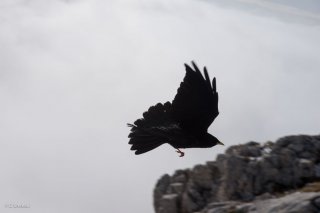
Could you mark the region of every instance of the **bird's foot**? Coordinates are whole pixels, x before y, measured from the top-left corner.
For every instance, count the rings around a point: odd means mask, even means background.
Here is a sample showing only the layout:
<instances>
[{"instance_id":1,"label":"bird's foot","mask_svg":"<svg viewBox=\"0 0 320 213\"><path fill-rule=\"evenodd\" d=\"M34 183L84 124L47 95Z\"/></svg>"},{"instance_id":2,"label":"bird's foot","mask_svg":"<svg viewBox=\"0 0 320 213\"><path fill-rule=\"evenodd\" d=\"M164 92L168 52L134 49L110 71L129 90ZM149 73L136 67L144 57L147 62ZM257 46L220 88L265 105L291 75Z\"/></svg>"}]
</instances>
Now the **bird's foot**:
<instances>
[{"instance_id":1,"label":"bird's foot","mask_svg":"<svg viewBox=\"0 0 320 213\"><path fill-rule=\"evenodd\" d=\"M184 152L183 152L179 149L177 149L176 152L180 154L179 157L183 157L184 156Z\"/></svg>"}]
</instances>

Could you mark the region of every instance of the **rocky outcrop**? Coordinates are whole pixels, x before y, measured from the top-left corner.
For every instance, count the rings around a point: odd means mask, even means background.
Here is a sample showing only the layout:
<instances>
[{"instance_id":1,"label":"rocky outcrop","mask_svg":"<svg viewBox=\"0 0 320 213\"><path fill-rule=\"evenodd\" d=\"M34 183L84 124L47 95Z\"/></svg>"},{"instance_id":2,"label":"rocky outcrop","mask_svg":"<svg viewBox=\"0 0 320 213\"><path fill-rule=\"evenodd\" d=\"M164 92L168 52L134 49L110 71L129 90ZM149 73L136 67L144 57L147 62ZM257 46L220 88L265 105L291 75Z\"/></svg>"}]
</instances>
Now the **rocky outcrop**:
<instances>
[{"instance_id":1,"label":"rocky outcrop","mask_svg":"<svg viewBox=\"0 0 320 213\"><path fill-rule=\"evenodd\" d=\"M238 212L245 213L297 212L320 212L320 136L312 136L301 135L297 136L290 136L279 139L275 143L269 142L262 144L251 142L242 145L232 146L223 154L218 155L216 161L208 162L204 165L198 165L191 169L176 171L171 177L167 174L161 177L154 190L154 205L156 213L234 213Z\"/></svg>"}]
</instances>

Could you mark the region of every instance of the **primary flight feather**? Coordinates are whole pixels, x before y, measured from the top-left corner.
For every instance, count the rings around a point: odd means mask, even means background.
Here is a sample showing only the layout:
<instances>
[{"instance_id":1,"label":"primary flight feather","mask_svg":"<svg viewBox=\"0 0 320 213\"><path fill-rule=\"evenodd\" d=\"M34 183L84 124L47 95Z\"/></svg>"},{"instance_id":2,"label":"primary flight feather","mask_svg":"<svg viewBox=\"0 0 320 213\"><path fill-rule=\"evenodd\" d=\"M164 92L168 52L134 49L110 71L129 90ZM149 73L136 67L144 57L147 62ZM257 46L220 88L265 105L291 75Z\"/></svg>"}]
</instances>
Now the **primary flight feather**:
<instances>
[{"instance_id":1,"label":"primary flight feather","mask_svg":"<svg viewBox=\"0 0 320 213\"><path fill-rule=\"evenodd\" d=\"M156 148L162 144L167 143L174 147L181 157L185 155L179 148L208 148L219 144L224 145L217 138L207 132L210 125L219 114L218 107L218 94L216 90L216 79L210 80L206 67L204 67L204 77L194 62L192 62L193 69L185 63L186 74L178 89L177 93L172 103L168 102L163 104L159 103L150 107L147 111L143 113L143 118L137 120L132 124L127 124L131 128L131 132L128 137L130 138L129 143L136 154L141 154Z\"/></svg>"}]
</instances>

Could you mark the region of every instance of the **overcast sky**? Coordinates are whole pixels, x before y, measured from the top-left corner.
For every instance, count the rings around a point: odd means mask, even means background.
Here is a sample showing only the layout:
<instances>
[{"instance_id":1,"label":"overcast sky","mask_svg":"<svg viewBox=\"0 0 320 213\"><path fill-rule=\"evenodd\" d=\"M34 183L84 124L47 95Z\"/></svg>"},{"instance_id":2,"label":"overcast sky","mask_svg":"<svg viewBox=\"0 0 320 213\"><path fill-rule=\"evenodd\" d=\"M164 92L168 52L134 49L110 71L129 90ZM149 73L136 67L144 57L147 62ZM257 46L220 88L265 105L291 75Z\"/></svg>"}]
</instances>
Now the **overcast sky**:
<instances>
[{"instance_id":1,"label":"overcast sky","mask_svg":"<svg viewBox=\"0 0 320 213\"><path fill-rule=\"evenodd\" d=\"M319 108L320 78L320 18L317 12L320 7L318 1L307 1L302 5L294 1L285 1L239 0L223 4L217 0L63 0L0 0L0 147L0 212L65 213L73 212L86 213L152 212L152 189L161 175L183 168L191 168L197 164L213 160L229 146L250 141L266 142L289 134L319 134L320 118ZM183 63L195 60L199 66L207 66L211 77L216 76L220 100L220 114L209 130L227 146L208 149L188 149L184 158L179 158L172 147L166 145L140 156L136 156L129 149L126 123L139 118L148 107L159 102L171 101L185 73ZM11 205L29 205L27 209L11 209L4 206Z\"/></svg>"}]
</instances>

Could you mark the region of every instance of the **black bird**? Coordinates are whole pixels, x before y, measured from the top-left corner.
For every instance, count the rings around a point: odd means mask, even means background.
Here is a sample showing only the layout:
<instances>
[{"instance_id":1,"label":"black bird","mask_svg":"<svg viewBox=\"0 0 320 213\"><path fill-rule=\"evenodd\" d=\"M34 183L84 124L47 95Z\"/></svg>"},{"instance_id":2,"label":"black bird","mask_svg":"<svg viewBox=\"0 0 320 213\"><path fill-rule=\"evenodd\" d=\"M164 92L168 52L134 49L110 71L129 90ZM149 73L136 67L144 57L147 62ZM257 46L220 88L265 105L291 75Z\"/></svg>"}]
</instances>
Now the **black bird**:
<instances>
[{"instance_id":1,"label":"black bird","mask_svg":"<svg viewBox=\"0 0 320 213\"><path fill-rule=\"evenodd\" d=\"M181 157L185 155L179 148L208 148L219 144L224 145L217 138L207 132L208 128L218 115L218 94L216 90L216 80L214 77L211 85L209 76L206 67L204 67L204 78L194 62L192 62L193 70L189 65L185 64L186 74L177 91L177 93L172 103L168 102L163 104L159 103L150 107L147 111L143 113L143 118L137 120L132 124L127 124L131 128L131 132L128 137L130 138L129 144L132 145L130 150L135 150L135 154L141 154L156 148L162 144L167 143L174 147Z\"/></svg>"}]
</instances>

